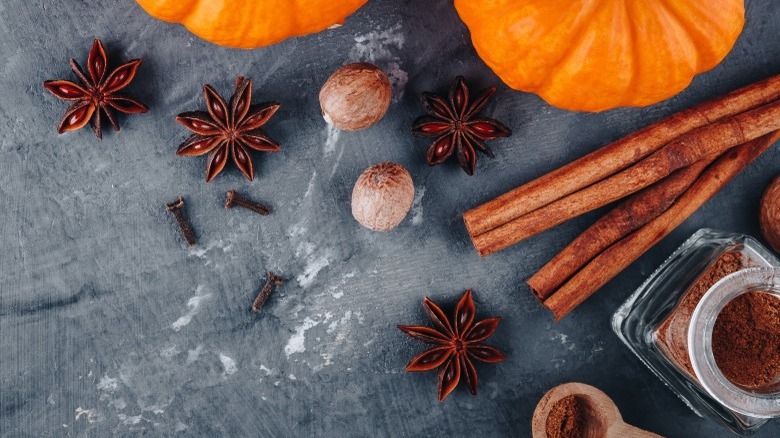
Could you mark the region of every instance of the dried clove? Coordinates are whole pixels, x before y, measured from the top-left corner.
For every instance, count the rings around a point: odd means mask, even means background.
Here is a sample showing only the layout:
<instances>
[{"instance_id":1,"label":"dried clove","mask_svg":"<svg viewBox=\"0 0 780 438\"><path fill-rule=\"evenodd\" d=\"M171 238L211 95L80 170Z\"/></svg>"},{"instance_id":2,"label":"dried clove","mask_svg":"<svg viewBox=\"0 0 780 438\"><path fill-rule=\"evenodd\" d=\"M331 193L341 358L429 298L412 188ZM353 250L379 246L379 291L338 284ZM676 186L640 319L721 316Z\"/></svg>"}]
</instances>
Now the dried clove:
<instances>
[{"instance_id":1,"label":"dried clove","mask_svg":"<svg viewBox=\"0 0 780 438\"><path fill-rule=\"evenodd\" d=\"M267 215L271 212L269 208L262 204L239 196L235 190L231 190L227 192L227 198L225 208L230 208L237 206L248 209L257 213L261 215Z\"/></svg>"},{"instance_id":2,"label":"dried clove","mask_svg":"<svg viewBox=\"0 0 780 438\"><path fill-rule=\"evenodd\" d=\"M262 308L278 286L284 284L284 280L273 273L269 270L265 284L253 302L251 309L254 313L259 313Z\"/></svg>"},{"instance_id":3,"label":"dried clove","mask_svg":"<svg viewBox=\"0 0 780 438\"><path fill-rule=\"evenodd\" d=\"M177 200L166 205L167 210L173 215L181 232L182 235L187 243L191 246L196 244L196 238L192 227L186 217L183 210L184 202L182 197L180 196Z\"/></svg>"}]
</instances>

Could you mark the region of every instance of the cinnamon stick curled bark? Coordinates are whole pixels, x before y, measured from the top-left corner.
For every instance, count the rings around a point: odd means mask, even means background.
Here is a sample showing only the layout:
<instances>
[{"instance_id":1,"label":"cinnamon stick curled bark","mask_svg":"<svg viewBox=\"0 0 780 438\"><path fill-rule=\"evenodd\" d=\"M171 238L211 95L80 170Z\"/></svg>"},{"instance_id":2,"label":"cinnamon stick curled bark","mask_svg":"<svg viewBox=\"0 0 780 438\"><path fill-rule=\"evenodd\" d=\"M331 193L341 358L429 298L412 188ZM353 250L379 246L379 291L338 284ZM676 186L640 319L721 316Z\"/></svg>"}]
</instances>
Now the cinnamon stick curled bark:
<instances>
[{"instance_id":1,"label":"cinnamon stick curled bark","mask_svg":"<svg viewBox=\"0 0 780 438\"><path fill-rule=\"evenodd\" d=\"M717 193L737 175L780 138L780 131L777 131L730 150L710 166L680 198L666 211L643 227L608 248L590 262L543 302L544 306L553 312L556 320L560 320L599 289L616 276L648 250L674 230Z\"/></svg>"},{"instance_id":2,"label":"cinnamon stick curled bark","mask_svg":"<svg viewBox=\"0 0 780 438\"><path fill-rule=\"evenodd\" d=\"M776 130L780 129L780 101L776 101L757 108L694 130L670 142L661 149L621 172L492 230L472 238L474 244L481 257L493 253L590 211L597 209L636 192L664 178L676 170L686 167L708 156L719 155L727 150Z\"/></svg>"},{"instance_id":3,"label":"cinnamon stick curled bark","mask_svg":"<svg viewBox=\"0 0 780 438\"><path fill-rule=\"evenodd\" d=\"M473 237L489 231L603 179L639 161L686 132L780 99L780 74L734 91L686 110L677 113L598 150L539 178L464 213L464 221L469 233Z\"/></svg>"},{"instance_id":4,"label":"cinnamon stick curled bark","mask_svg":"<svg viewBox=\"0 0 780 438\"><path fill-rule=\"evenodd\" d=\"M547 298L562 284L593 258L613 244L657 217L669 208L678 197L699 177L706 167L714 161L715 157L701 160L688 167L677 171L665 179L629 198L596 222L571 243L526 282L538 300L543 301Z\"/></svg>"}]
</instances>

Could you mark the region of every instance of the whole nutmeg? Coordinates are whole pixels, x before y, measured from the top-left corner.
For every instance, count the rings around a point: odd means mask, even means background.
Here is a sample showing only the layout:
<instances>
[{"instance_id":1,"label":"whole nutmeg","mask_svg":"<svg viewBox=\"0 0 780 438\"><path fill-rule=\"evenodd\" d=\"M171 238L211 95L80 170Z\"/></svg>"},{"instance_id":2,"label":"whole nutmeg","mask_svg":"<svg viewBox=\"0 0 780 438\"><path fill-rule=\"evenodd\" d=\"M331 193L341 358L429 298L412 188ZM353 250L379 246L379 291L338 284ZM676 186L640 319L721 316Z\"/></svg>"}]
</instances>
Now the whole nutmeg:
<instances>
[{"instance_id":1,"label":"whole nutmeg","mask_svg":"<svg viewBox=\"0 0 780 438\"><path fill-rule=\"evenodd\" d=\"M392 91L388 78L379 68L369 63L353 63L341 67L330 76L321 89L319 99L323 115L326 121L341 130L348 131L355 131L367 128L378 122L384 115L389 107L392 95Z\"/></svg>"},{"instance_id":2,"label":"whole nutmeg","mask_svg":"<svg viewBox=\"0 0 780 438\"><path fill-rule=\"evenodd\" d=\"M401 165L390 162L382 162L374 165L365 170L358 179L353 189L351 205L353 217L363 226L370 229L380 231L390 231L401 223L411 208L414 196L414 186L411 176Z\"/></svg>"},{"instance_id":3,"label":"whole nutmeg","mask_svg":"<svg viewBox=\"0 0 780 438\"><path fill-rule=\"evenodd\" d=\"M761 231L768 243L776 252L780 252L780 176L777 176L769 186L762 197L760 211L760 225Z\"/></svg>"}]
</instances>

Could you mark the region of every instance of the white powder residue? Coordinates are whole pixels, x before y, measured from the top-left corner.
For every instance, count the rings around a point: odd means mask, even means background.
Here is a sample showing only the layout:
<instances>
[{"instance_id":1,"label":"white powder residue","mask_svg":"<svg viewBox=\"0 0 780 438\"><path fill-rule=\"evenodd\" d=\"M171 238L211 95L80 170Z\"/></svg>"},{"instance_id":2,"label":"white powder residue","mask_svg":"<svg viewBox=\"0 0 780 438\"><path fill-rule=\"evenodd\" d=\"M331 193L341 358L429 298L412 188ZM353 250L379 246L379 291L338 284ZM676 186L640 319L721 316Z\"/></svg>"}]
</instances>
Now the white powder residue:
<instances>
[{"instance_id":1,"label":"white powder residue","mask_svg":"<svg viewBox=\"0 0 780 438\"><path fill-rule=\"evenodd\" d=\"M81 407L77 407L75 411L75 419L78 421L84 415L88 423L94 423L101 420L100 416L96 409L85 409Z\"/></svg>"},{"instance_id":2,"label":"white powder residue","mask_svg":"<svg viewBox=\"0 0 780 438\"><path fill-rule=\"evenodd\" d=\"M394 92L393 100L397 102L400 100L404 93L406 85L408 81L408 73L401 68L400 60L396 61L388 62L384 70L389 80Z\"/></svg>"},{"instance_id":3,"label":"white powder residue","mask_svg":"<svg viewBox=\"0 0 780 438\"><path fill-rule=\"evenodd\" d=\"M317 171L314 171L310 180L308 184L306 192L304 194L303 199L307 199L312 195L316 180L317 175Z\"/></svg>"},{"instance_id":4,"label":"white powder residue","mask_svg":"<svg viewBox=\"0 0 780 438\"><path fill-rule=\"evenodd\" d=\"M417 188L411 209L411 221L412 225L416 226L421 224L423 219L423 215L422 198L425 196L426 188L424 187Z\"/></svg>"},{"instance_id":5,"label":"white powder residue","mask_svg":"<svg viewBox=\"0 0 780 438\"><path fill-rule=\"evenodd\" d=\"M301 224L300 223L295 225L294 225L287 231L287 235L291 237L296 237L304 235L308 230Z\"/></svg>"},{"instance_id":6,"label":"white powder residue","mask_svg":"<svg viewBox=\"0 0 780 438\"><path fill-rule=\"evenodd\" d=\"M295 257L309 256L315 251L316 247L313 243L304 241L298 244L295 253Z\"/></svg>"},{"instance_id":7,"label":"white powder residue","mask_svg":"<svg viewBox=\"0 0 780 438\"><path fill-rule=\"evenodd\" d=\"M120 397L120 398L109 401L108 405L113 407L117 410L122 410L126 408L127 406L125 399Z\"/></svg>"},{"instance_id":8,"label":"white powder residue","mask_svg":"<svg viewBox=\"0 0 780 438\"><path fill-rule=\"evenodd\" d=\"M305 332L318 325L321 321L316 321L309 317L306 317L300 326L296 327L295 332L288 341L284 349L285 354L288 358L293 354L298 353L302 353L306 351L305 342Z\"/></svg>"},{"instance_id":9,"label":"white powder residue","mask_svg":"<svg viewBox=\"0 0 780 438\"><path fill-rule=\"evenodd\" d=\"M296 279L300 287L305 288L309 287L314 281L316 276L325 268L328 267L335 256L335 252L328 248L322 249L314 242L307 240L305 235L307 231L305 224L310 219L306 216L302 216L298 222L287 229L287 234L295 247L295 257L304 265ZM313 196L317 179L316 170L312 175L306 191L303 196L303 202L309 199Z\"/></svg>"},{"instance_id":10,"label":"white powder residue","mask_svg":"<svg viewBox=\"0 0 780 438\"><path fill-rule=\"evenodd\" d=\"M288 376L288 380L289 379L293 381L297 380L296 376L292 374L289 374Z\"/></svg>"},{"instance_id":11,"label":"white powder residue","mask_svg":"<svg viewBox=\"0 0 780 438\"><path fill-rule=\"evenodd\" d=\"M405 43L405 36L400 32L403 27L399 24L391 28L381 31L374 31L355 37L355 45L350 52L349 59L358 59L373 63L380 67L388 77L394 92L394 102L402 98L405 86L408 81L408 73L401 68L401 62L399 54Z\"/></svg>"},{"instance_id":12,"label":"white powder residue","mask_svg":"<svg viewBox=\"0 0 780 438\"><path fill-rule=\"evenodd\" d=\"M106 392L113 393L118 387L118 379L114 378L111 378L106 375L100 379L96 386L100 390Z\"/></svg>"},{"instance_id":13,"label":"white powder residue","mask_svg":"<svg viewBox=\"0 0 780 438\"><path fill-rule=\"evenodd\" d=\"M344 296L344 292L341 288L346 285L349 279L353 278L357 276L357 271L352 271L347 273L342 276L340 281L340 285L334 286L329 286L329 291L334 299L339 299Z\"/></svg>"},{"instance_id":14,"label":"white powder residue","mask_svg":"<svg viewBox=\"0 0 780 438\"><path fill-rule=\"evenodd\" d=\"M205 258L205 256L209 248L205 248L199 247L198 248L194 248L190 249L189 254L190 256L194 256L200 258Z\"/></svg>"},{"instance_id":15,"label":"white powder residue","mask_svg":"<svg viewBox=\"0 0 780 438\"><path fill-rule=\"evenodd\" d=\"M341 319L335 320L328 326L327 333L331 334L332 333L334 332L339 325L343 325L347 323L352 317L352 312L351 310L347 310L344 315Z\"/></svg>"},{"instance_id":16,"label":"white powder residue","mask_svg":"<svg viewBox=\"0 0 780 438\"><path fill-rule=\"evenodd\" d=\"M189 365L193 363L199 359L200 354L203 349L203 345L198 345L195 349L189 350L188 349L188 353L186 361L186 365Z\"/></svg>"},{"instance_id":17,"label":"white powder residue","mask_svg":"<svg viewBox=\"0 0 780 438\"><path fill-rule=\"evenodd\" d=\"M332 179L335 175L339 167L342 160L343 154L344 156L345 147L342 145L339 150L338 156L336 157L335 161L332 166L331 173L330 171L329 179Z\"/></svg>"},{"instance_id":18,"label":"white powder residue","mask_svg":"<svg viewBox=\"0 0 780 438\"><path fill-rule=\"evenodd\" d=\"M208 252L212 250L217 249L221 250L226 253L231 251L233 245L232 241L227 241L220 239L211 242L204 247L191 247L187 255L205 259Z\"/></svg>"},{"instance_id":19,"label":"white powder residue","mask_svg":"<svg viewBox=\"0 0 780 438\"><path fill-rule=\"evenodd\" d=\"M150 411L158 415L163 414L165 411L161 408L166 407L173 401L172 397L167 403L160 405L162 404L155 404L147 406L141 406L142 410L145 411Z\"/></svg>"},{"instance_id":20,"label":"white powder residue","mask_svg":"<svg viewBox=\"0 0 780 438\"><path fill-rule=\"evenodd\" d=\"M313 372L318 372L328 366L333 365L333 351L340 345L350 342L350 334L356 322L363 325L364 319L363 313L350 310L346 310L340 318L333 319L333 315L329 313L325 313L325 319L320 322L324 324L330 322L327 326L325 332L332 337L332 340L318 343L317 347L315 348L322 359L322 363L311 367Z\"/></svg>"},{"instance_id":21,"label":"white powder residue","mask_svg":"<svg viewBox=\"0 0 780 438\"><path fill-rule=\"evenodd\" d=\"M309 259L306 264L302 273L296 277L296 280L302 288L306 288L311 285L319 272L330 264L330 260L334 255L332 251L326 250L325 252L316 257Z\"/></svg>"},{"instance_id":22,"label":"white powder residue","mask_svg":"<svg viewBox=\"0 0 780 438\"><path fill-rule=\"evenodd\" d=\"M323 156L326 158L330 157L335 151L341 134L341 131L331 123L330 119L326 114L325 119L327 121L326 138L323 148ZM341 145L337 156L333 162L331 168L329 179L332 179L336 173L341 163L341 161L345 151L345 147Z\"/></svg>"},{"instance_id":23,"label":"white powder residue","mask_svg":"<svg viewBox=\"0 0 780 438\"><path fill-rule=\"evenodd\" d=\"M326 130L326 140L324 144L323 151L325 157L327 157L335 151L337 143L339 139L341 131L332 124L328 124Z\"/></svg>"},{"instance_id":24,"label":"white powder residue","mask_svg":"<svg viewBox=\"0 0 780 438\"><path fill-rule=\"evenodd\" d=\"M197 315L200 311L200 307L203 301L211 297L211 293L203 294L202 293L203 286L198 286L196 290L196 295L190 298L187 303L189 310L171 325L174 331L179 331L191 322L193 317Z\"/></svg>"},{"instance_id":25,"label":"white powder residue","mask_svg":"<svg viewBox=\"0 0 780 438\"><path fill-rule=\"evenodd\" d=\"M273 372L273 371L264 365L260 364L259 369L263 372L265 376L268 376L272 374Z\"/></svg>"},{"instance_id":26,"label":"white powder residue","mask_svg":"<svg viewBox=\"0 0 780 438\"><path fill-rule=\"evenodd\" d=\"M575 349L575 345L569 341L568 336L568 335L561 333L557 333L550 337L551 340L558 340L563 346L567 347L568 350L573 350Z\"/></svg>"},{"instance_id":27,"label":"white powder residue","mask_svg":"<svg viewBox=\"0 0 780 438\"><path fill-rule=\"evenodd\" d=\"M119 389L119 379L110 377L106 375L100 379L96 385L97 389L102 392L100 399L102 401L107 401L108 406L112 407L118 411L124 410L127 406L127 403L123 397L114 398L114 393Z\"/></svg>"},{"instance_id":28,"label":"white powder residue","mask_svg":"<svg viewBox=\"0 0 780 438\"><path fill-rule=\"evenodd\" d=\"M238 370L235 360L228 356L220 352L219 357L220 361L224 369L224 376L228 376L233 374Z\"/></svg>"},{"instance_id":29,"label":"white powder residue","mask_svg":"<svg viewBox=\"0 0 780 438\"><path fill-rule=\"evenodd\" d=\"M139 424L142 419L142 415L134 416L130 416L123 414L118 414L118 419L125 425L129 425L127 426Z\"/></svg>"}]
</instances>

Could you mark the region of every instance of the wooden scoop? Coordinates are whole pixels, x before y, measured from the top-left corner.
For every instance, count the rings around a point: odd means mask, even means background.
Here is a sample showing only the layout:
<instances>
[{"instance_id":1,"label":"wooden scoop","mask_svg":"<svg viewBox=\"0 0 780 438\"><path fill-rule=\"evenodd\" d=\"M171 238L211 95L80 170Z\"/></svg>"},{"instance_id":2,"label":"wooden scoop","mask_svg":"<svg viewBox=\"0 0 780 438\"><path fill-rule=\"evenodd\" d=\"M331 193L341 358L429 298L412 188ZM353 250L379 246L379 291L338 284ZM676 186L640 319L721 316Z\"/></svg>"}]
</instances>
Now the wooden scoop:
<instances>
[{"instance_id":1,"label":"wooden scoop","mask_svg":"<svg viewBox=\"0 0 780 438\"><path fill-rule=\"evenodd\" d=\"M637 438L660 437L660 436L635 427L625 423L618 409L612 400L605 393L594 387L580 383L566 383L553 388L542 397L535 410L532 419L532 438L547 438L546 423L550 411L557 401L569 395L574 395L584 403L587 411L588 422L585 438Z\"/></svg>"}]
</instances>

